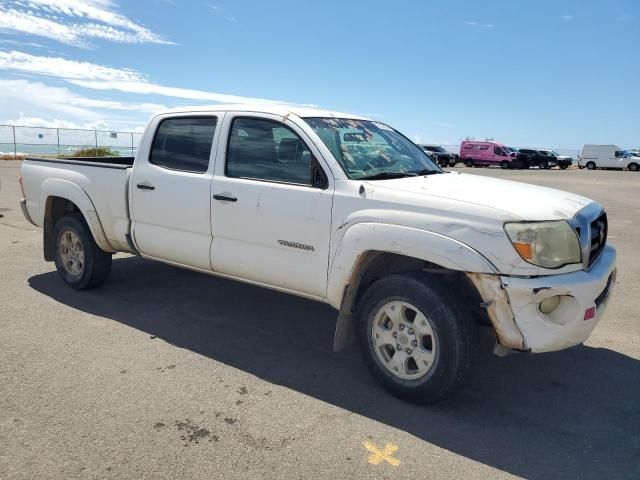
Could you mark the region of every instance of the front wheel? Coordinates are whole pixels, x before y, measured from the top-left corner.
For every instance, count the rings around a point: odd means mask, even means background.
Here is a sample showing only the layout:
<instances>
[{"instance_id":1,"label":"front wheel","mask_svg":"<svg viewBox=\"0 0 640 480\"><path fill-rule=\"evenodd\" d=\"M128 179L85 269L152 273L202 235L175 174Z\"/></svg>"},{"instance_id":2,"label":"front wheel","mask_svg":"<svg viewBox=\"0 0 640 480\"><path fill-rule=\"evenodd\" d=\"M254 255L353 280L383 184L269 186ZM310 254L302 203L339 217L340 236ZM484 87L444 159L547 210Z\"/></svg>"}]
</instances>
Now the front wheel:
<instances>
[{"instance_id":1,"label":"front wheel","mask_svg":"<svg viewBox=\"0 0 640 480\"><path fill-rule=\"evenodd\" d=\"M500 165L502 169L509 169L510 167L510 163L507 161L502 161Z\"/></svg>"},{"instance_id":2,"label":"front wheel","mask_svg":"<svg viewBox=\"0 0 640 480\"><path fill-rule=\"evenodd\" d=\"M586 165L586 168L589 170L595 170L596 166L596 165L593 161L589 161Z\"/></svg>"},{"instance_id":3,"label":"front wheel","mask_svg":"<svg viewBox=\"0 0 640 480\"><path fill-rule=\"evenodd\" d=\"M431 285L426 276L417 274L405 274L386 277L374 283L366 292L359 306L359 339L364 359L373 374L389 392L400 398L418 404L433 403L446 397L462 385L469 376L478 344L476 326L472 318L457 308L455 302L444 290Z\"/></svg>"},{"instance_id":4,"label":"front wheel","mask_svg":"<svg viewBox=\"0 0 640 480\"><path fill-rule=\"evenodd\" d=\"M474 166L474 161L471 159L467 159L465 162L466 167L468 167L470 168Z\"/></svg>"},{"instance_id":5,"label":"front wheel","mask_svg":"<svg viewBox=\"0 0 640 480\"><path fill-rule=\"evenodd\" d=\"M633 171L635 172L639 170L639 165L636 163L633 162L628 165L628 170Z\"/></svg>"},{"instance_id":6,"label":"front wheel","mask_svg":"<svg viewBox=\"0 0 640 480\"><path fill-rule=\"evenodd\" d=\"M566 164L562 164L558 166L560 167L559 168L564 170L565 169L569 168L568 167L568 165Z\"/></svg>"},{"instance_id":7,"label":"front wheel","mask_svg":"<svg viewBox=\"0 0 640 480\"><path fill-rule=\"evenodd\" d=\"M110 273L112 262L112 254L102 251L95 242L91 233L83 218L77 215L69 215L61 218L54 226L53 235L55 242L55 263L58 273L67 284L75 289L88 289L97 287L106 281Z\"/></svg>"}]
</instances>

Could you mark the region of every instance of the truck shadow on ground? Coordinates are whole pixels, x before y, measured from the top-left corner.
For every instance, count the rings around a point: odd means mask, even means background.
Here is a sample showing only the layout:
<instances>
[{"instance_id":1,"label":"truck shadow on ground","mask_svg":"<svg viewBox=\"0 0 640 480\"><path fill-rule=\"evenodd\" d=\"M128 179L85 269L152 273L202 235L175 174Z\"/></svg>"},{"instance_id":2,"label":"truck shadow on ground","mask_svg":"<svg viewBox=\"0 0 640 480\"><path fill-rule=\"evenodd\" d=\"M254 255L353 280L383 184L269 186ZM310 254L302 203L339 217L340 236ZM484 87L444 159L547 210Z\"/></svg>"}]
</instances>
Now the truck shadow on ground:
<instances>
[{"instance_id":1,"label":"truck shadow on ground","mask_svg":"<svg viewBox=\"0 0 640 480\"><path fill-rule=\"evenodd\" d=\"M55 271L30 278L32 288L68 306L125 324L176 345L251 373L269 382L281 385L399 429L440 447L498 469L527 478L640 478L640 361L605 348L579 347L562 352L537 356L522 354L499 359L488 353L481 355L475 379L453 399L432 407L418 407L401 402L384 392L368 373L355 347L338 354L331 351L336 312L327 306L303 299L132 257L115 260L110 281L101 289L78 293L63 285Z\"/></svg>"}]
</instances>

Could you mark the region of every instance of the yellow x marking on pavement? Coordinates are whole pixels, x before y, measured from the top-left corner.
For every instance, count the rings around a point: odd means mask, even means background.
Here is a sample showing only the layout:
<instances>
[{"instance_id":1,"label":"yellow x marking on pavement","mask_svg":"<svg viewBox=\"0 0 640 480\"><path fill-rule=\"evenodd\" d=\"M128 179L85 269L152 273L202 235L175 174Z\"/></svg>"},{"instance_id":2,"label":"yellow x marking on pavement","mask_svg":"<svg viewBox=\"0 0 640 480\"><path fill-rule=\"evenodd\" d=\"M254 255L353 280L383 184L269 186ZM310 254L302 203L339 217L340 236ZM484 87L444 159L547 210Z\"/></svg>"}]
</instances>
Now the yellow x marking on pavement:
<instances>
[{"instance_id":1,"label":"yellow x marking on pavement","mask_svg":"<svg viewBox=\"0 0 640 480\"><path fill-rule=\"evenodd\" d=\"M396 445L388 442L383 449L379 449L376 445L366 440L363 445L371 454L368 458L368 464L377 465L384 461L395 467L400 466L400 461L392 455L400 448Z\"/></svg>"}]
</instances>

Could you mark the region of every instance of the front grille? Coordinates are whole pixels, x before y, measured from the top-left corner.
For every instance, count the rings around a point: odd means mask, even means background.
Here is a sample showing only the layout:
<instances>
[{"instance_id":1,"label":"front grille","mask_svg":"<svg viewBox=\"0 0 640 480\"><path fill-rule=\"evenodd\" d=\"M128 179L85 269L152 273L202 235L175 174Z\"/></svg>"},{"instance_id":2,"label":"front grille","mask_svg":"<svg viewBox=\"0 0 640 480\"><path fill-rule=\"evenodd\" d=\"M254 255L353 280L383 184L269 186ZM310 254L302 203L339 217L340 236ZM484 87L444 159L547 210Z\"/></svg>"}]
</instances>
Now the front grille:
<instances>
[{"instance_id":1,"label":"front grille","mask_svg":"<svg viewBox=\"0 0 640 480\"><path fill-rule=\"evenodd\" d=\"M603 212L598 218L591 222L590 227L590 246L589 265L596 261L605 246L608 233L608 225L606 213Z\"/></svg>"}]
</instances>

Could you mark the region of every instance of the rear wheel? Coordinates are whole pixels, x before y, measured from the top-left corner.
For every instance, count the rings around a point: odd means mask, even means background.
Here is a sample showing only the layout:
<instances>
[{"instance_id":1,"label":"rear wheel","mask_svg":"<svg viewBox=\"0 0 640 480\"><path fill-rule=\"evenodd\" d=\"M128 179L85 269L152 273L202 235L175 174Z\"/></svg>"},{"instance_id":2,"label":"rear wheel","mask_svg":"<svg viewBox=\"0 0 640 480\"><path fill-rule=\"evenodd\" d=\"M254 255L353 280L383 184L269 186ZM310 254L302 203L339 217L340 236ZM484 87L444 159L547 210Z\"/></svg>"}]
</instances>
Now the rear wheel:
<instances>
[{"instance_id":1,"label":"rear wheel","mask_svg":"<svg viewBox=\"0 0 640 480\"><path fill-rule=\"evenodd\" d=\"M594 170L596 169L596 165L593 161L589 161L588 163L587 161L586 168L589 170Z\"/></svg>"},{"instance_id":2,"label":"rear wheel","mask_svg":"<svg viewBox=\"0 0 640 480\"><path fill-rule=\"evenodd\" d=\"M95 242L91 233L83 218L78 215L69 215L61 218L54 226L53 235L55 242L55 263L58 273L69 286L76 289L88 289L96 287L104 283L110 274L112 259L111 254L101 250Z\"/></svg>"},{"instance_id":3,"label":"rear wheel","mask_svg":"<svg viewBox=\"0 0 640 480\"><path fill-rule=\"evenodd\" d=\"M405 274L386 277L374 283L366 292L359 306L359 338L364 359L373 374L387 390L398 397L411 402L421 404L432 403L444 398L461 386L469 376L478 344L476 326L471 317L458 309L455 302L446 291L430 284L427 277L417 274Z\"/></svg>"},{"instance_id":4,"label":"rear wheel","mask_svg":"<svg viewBox=\"0 0 640 480\"><path fill-rule=\"evenodd\" d=\"M635 171L634 172L639 170L639 165L637 163L633 162L628 165L628 169L631 171Z\"/></svg>"},{"instance_id":5,"label":"rear wheel","mask_svg":"<svg viewBox=\"0 0 640 480\"><path fill-rule=\"evenodd\" d=\"M466 167L468 167L470 168L474 166L474 161L471 159L467 159L465 162Z\"/></svg>"}]
</instances>

